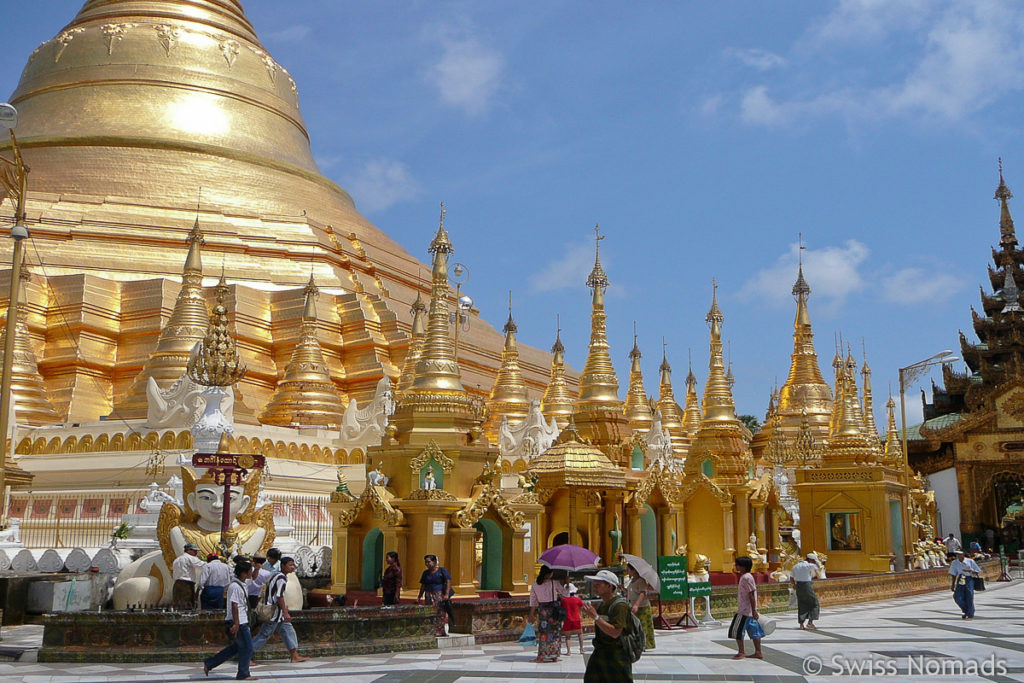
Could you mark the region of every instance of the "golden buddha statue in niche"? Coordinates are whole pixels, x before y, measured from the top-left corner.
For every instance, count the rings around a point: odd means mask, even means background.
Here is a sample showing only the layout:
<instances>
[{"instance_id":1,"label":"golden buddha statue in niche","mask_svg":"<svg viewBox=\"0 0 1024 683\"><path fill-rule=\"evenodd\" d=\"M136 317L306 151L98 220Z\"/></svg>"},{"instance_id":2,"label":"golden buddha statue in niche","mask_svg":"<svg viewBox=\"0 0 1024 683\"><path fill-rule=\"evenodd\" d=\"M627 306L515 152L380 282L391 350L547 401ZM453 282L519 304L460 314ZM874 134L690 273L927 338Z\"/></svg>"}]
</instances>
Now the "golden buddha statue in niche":
<instances>
[{"instance_id":1,"label":"golden buddha statue in niche","mask_svg":"<svg viewBox=\"0 0 1024 683\"><path fill-rule=\"evenodd\" d=\"M185 543L194 543L200 548L200 556L220 552L222 511L225 503L223 485L217 484L209 471L200 478L188 467L182 467L184 510L171 503L166 503L162 506L158 523L158 537L165 562L170 566L176 558L182 554ZM231 486L229 500L231 525L227 540L233 552L249 555L264 553L272 546L275 538L273 522L273 506L267 505L255 510L261 472L254 469L242 486Z\"/></svg>"}]
</instances>

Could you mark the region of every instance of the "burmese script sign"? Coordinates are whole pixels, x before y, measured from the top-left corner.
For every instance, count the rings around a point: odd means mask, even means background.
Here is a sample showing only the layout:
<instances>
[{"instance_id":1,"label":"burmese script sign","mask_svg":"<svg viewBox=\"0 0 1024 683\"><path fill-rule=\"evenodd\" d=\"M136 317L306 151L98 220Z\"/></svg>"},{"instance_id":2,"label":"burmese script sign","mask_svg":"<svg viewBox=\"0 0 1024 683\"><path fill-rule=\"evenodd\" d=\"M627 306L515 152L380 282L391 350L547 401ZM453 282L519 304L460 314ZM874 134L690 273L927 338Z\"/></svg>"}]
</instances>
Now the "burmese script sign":
<instances>
[{"instance_id":1,"label":"burmese script sign","mask_svg":"<svg viewBox=\"0 0 1024 683\"><path fill-rule=\"evenodd\" d=\"M692 597L710 597L712 590L712 585L709 580L708 582L694 582L688 584L689 596Z\"/></svg>"},{"instance_id":2,"label":"burmese script sign","mask_svg":"<svg viewBox=\"0 0 1024 683\"><path fill-rule=\"evenodd\" d=\"M199 453L193 455L192 463L194 467L209 469L217 484L227 486L237 486L243 484L248 470L265 468L265 457L260 454Z\"/></svg>"},{"instance_id":3,"label":"burmese script sign","mask_svg":"<svg viewBox=\"0 0 1024 683\"><path fill-rule=\"evenodd\" d=\"M687 556L677 556L658 556L658 572L660 579L660 597L661 601L684 600L688 598L687 569Z\"/></svg>"}]
</instances>

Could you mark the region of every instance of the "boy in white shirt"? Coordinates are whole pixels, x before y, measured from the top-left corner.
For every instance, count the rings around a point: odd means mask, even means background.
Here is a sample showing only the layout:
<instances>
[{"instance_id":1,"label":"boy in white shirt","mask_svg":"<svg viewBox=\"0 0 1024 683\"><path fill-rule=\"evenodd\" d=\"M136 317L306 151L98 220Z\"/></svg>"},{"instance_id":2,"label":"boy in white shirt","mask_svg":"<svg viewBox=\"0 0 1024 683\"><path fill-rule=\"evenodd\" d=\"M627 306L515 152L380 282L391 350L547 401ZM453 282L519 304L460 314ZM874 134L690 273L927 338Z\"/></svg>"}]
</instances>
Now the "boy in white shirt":
<instances>
[{"instance_id":1,"label":"boy in white shirt","mask_svg":"<svg viewBox=\"0 0 1024 683\"><path fill-rule=\"evenodd\" d=\"M234 577L226 589L226 607L225 626L230 637L235 641L215 655L204 661L204 674L209 676L209 672L233 656L238 655L238 666L236 680L256 680L250 676L249 667L253 652L253 642L248 619L248 602L245 582L252 577L252 565L246 561L240 561L235 564Z\"/></svg>"}]
</instances>

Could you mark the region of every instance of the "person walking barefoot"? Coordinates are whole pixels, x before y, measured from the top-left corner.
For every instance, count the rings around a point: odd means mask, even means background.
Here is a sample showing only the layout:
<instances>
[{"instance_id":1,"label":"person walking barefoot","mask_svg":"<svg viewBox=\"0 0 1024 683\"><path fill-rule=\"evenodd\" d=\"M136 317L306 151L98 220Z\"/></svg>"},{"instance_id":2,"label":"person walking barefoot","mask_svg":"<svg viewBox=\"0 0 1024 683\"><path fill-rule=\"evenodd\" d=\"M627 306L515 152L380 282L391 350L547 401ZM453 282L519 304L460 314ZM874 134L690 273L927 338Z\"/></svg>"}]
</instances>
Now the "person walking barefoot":
<instances>
[{"instance_id":1,"label":"person walking barefoot","mask_svg":"<svg viewBox=\"0 0 1024 683\"><path fill-rule=\"evenodd\" d=\"M738 660L746 657L743 640L746 634L750 636L754 644L755 652L750 656L763 660L761 642L764 632L757 620L759 616L757 609L757 588L751 572L753 564L751 558L742 555L735 560L734 572L741 575L737 590L737 610L729 629L729 636L737 641L738 653L731 659Z\"/></svg>"},{"instance_id":2,"label":"person walking barefoot","mask_svg":"<svg viewBox=\"0 0 1024 683\"><path fill-rule=\"evenodd\" d=\"M252 577L252 565L244 560L235 564L234 573L235 578L229 583L226 593L226 611L225 626L230 638L234 641L215 655L204 661L204 675L208 676L209 672L230 658L237 655L238 664L236 680L258 680L250 676L249 667L253 651L253 643L248 618L247 590L244 582Z\"/></svg>"},{"instance_id":3,"label":"person walking barefoot","mask_svg":"<svg viewBox=\"0 0 1024 683\"><path fill-rule=\"evenodd\" d=\"M295 571L296 567L294 559L290 557L285 557L280 560L281 571L273 576L267 585L265 598L268 604L275 605L274 615L266 622L262 626L253 641L253 651L259 651L275 632L279 634L289 652L292 664L307 661L307 657L299 656L297 636L291 622L291 617L284 597L287 584L287 576Z\"/></svg>"}]
</instances>

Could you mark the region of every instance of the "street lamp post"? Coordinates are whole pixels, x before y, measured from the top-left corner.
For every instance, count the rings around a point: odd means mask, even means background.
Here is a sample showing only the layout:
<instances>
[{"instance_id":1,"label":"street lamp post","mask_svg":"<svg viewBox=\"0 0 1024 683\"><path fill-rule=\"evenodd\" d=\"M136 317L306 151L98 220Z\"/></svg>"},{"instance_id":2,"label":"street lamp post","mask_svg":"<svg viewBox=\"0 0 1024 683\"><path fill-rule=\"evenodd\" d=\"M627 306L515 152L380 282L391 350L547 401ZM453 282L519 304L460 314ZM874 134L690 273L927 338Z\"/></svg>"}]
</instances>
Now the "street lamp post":
<instances>
[{"instance_id":1,"label":"street lamp post","mask_svg":"<svg viewBox=\"0 0 1024 683\"><path fill-rule=\"evenodd\" d=\"M469 328L468 312L472 309L473 301L470 297L461 294L461 287L469 278L469 268L461 263L454 263L451 268L450 279L456 284L456 303L455 312L450 315L450 321L455 323L454 340L455 361L458 362L460 328L465 324L467 332Z\"/></svg>"},{"instance_id":2,"label":"street lamp post","mask_svg":"<svg viewBox=\"0 0 1024 683\"><path fill-rule=\"evenodd\" d=\"M930 367L960 361L959 357L954 356L952 350L944 350L926 359L898 369L899 377L902 445L905 472L909 472L909 455L907 447L907 429L905 409L905 394L906 384L915 380L925 369Z\"/></svg>"},{"instance_id":3,"label":"street lamp post","mask_svg":"<svg viewBox=\"0 0 1024 683\"><path fill-rule=\"evenodd\" d=\"M6 527L6 465L8 450L7 438L9 429L12 399L11 390L14 348L20 292L22 266L24 258L24 241L29 235L25 223L25 204L28 168L24 164L13 129L17 123L17 112L13 106L5 103L0 105L0 130L8 128L14 161L0 155L0 191L13 199L15 204L14 223L10 230L10 236L14 241L2 370L0 374L0 527ZM10 447L13 451L13 439Z\"/></svg>"}]
</instances>

